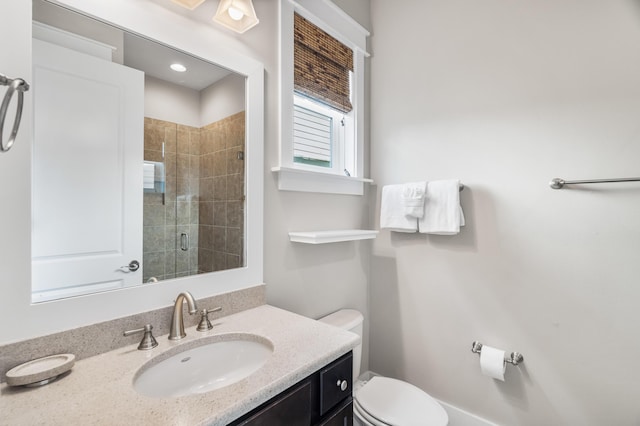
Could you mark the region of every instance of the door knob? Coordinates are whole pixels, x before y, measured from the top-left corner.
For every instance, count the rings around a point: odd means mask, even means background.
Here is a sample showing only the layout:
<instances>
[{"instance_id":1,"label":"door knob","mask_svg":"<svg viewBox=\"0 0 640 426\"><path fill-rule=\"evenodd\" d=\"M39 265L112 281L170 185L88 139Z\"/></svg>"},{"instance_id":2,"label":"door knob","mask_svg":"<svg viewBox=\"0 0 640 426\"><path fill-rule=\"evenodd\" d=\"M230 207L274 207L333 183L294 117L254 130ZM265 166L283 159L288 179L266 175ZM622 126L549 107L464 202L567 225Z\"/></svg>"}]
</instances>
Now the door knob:
<instances>
[{"instance_id":1,"label":"door knob","mask_svg":"<svg viewBox=\"0 0 640 426\"><path fill-rule=\"evenodd\" d=\"M138 270L140 266L139 262L137 260L133 260L127 265L121 266L121 269L125 272L134 272Z\"/></svg>"}]
</instances>

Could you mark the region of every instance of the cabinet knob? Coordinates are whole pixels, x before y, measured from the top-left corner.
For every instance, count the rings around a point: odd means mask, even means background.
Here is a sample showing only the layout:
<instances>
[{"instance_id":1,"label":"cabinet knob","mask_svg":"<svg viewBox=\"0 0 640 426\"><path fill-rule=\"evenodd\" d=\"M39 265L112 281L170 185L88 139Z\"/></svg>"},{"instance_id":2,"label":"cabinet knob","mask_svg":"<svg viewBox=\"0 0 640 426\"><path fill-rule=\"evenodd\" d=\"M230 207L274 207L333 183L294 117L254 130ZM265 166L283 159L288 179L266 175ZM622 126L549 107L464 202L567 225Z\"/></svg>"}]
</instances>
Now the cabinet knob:
<instances>
[{"instance_id":1,"label":"cabinet knob","mask_svg":"<svg viewBox=\"0 0 640 426\"><path fill-rule=\"evenodd\" d=\"M338 380L337 382L337 386L339 387L341 391L345 391L348 387L348 382L345 380Z\"/></svg>"}]
</instances>

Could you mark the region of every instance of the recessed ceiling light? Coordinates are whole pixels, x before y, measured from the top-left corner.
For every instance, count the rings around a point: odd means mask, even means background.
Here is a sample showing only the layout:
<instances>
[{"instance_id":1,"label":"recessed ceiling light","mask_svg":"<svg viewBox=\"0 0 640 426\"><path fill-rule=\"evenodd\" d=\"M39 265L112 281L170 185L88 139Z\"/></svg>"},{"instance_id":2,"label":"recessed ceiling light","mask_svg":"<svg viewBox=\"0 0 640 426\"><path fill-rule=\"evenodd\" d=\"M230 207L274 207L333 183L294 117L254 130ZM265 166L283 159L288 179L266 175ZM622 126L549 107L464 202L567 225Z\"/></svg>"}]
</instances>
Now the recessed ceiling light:
<instances>
[{"instance_id":1,"label":"recessed ceiling light","mask_svg":"<svg viewBox=\"0 0 640 426\"><path fill-rule=\"evenodd\" d=\"M173 63L175 64L171 64L170 67L171 69L177 72L184 72L188 69L183 65L178 63Z\"/></svg>"}]
</instances>

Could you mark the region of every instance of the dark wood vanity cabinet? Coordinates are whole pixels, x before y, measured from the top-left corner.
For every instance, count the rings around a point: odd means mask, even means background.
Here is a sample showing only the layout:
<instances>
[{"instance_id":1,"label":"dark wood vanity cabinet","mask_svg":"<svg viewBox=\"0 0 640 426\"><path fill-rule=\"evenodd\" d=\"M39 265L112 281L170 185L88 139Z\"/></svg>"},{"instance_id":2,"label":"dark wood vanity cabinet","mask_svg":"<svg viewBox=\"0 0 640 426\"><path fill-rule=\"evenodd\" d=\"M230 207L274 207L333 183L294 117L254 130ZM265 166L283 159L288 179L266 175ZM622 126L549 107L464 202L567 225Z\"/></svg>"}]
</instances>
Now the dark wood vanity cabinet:
<instances>
[{"instance_id":1,"label":"dark wood vanity cabinet","mask_svg":"<svg viewBox=\"0 0 640 426\"><path fill-rule=\"evenodd\" d=\"M291 387L275 397L230 424L232 426L353 426L352 388L352 369L353 361L351 351Z\"/></svg>"}]
</instances>

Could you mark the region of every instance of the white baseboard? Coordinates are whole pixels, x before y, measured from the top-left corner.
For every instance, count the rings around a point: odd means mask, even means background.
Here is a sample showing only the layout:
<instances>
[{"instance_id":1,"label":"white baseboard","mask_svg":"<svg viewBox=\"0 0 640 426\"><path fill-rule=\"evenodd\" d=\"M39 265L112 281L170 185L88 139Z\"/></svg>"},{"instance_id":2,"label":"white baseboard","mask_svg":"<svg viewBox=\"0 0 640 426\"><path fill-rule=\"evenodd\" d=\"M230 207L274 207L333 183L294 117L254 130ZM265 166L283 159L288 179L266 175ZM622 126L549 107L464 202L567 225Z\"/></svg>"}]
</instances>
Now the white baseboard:
<instances>
[{"instance_id":1,"label":"white baseboard","mask_svg":"<svg viewBox=\"0 0 640 426\"><path fill-rule=\"evenodd\" d=\"M456 407L442 401L438 400L438 401L445 409L449 417L449 422L448 426L501 426L495 423L494 423Z\"/></svg>"}]
</instances>

